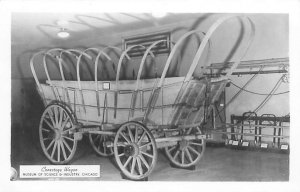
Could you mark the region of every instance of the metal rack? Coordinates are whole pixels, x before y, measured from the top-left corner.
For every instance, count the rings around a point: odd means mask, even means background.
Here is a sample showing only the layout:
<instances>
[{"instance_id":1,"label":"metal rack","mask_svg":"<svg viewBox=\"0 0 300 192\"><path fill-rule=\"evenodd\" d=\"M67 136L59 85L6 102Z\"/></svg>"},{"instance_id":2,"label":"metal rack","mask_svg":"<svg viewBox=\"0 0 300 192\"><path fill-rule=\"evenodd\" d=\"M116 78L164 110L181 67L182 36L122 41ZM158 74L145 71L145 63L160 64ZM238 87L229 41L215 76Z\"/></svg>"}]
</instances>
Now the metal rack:
<instances>
[{"instance_id":1,"label":"metal rack","mask_svg":"<svg viewBox=\"0 0 300 192\"><path fill-rule=\"evenodd\" d=\"M236 68L236 71L232 73L232 75L236 75L257 74L261 74L282 73L288 73L289 63L289 59L290 58L287 57L283 58L273 58L269 59L253 60L241 61L240 65ZM220 70L225 71L229 69L233 64L233 62L227 62L223 63L213 63L206 69L210 71L205 73L205 75L209 76L213 76L216 72L217 70L219 75L226 72L222 72L220 73L219 74ZM262 70L260 69L263 68Z\"/></svg>"},{"instance_id":2,"label":"metal rack","mask_svg":"<svg viewBox=\"0 0 300 192\"><path fill-rule=\"evenodd\" d=\"M218 133L226 134L229 139L227 140L226 144L239 147L250 147L259 148L272 149L289 150L289 126L290 118L289 116L277 117L272 114L264 114L260 116L253 112L246 112L241 116L231 115L231 123L224 124L222 129L227 131L214 131Z\"/></svg>"}]
</instances>

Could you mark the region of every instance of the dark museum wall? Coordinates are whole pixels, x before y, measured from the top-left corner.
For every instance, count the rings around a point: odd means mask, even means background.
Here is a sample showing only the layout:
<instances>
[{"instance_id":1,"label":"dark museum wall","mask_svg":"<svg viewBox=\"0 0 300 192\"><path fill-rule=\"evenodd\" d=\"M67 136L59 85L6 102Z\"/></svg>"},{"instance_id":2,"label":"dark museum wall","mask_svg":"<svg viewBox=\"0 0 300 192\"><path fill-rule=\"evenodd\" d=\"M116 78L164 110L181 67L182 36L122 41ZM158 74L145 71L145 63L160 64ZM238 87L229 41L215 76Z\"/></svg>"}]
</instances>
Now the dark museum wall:
<instances>
[{"instance_id":1,"label":"dark museum wall","mask_svg":"<svg viewBox=\"0 0 300 192\"><path fill-rule=\"evenodd\" d=\"M222 14L196 14L184 21L168 23L161 22L143 29L143 24L133 23L131 30L123 31L117 27L113 27L102 30L96 29L86 37L84 32L76 33L68 40L62 40L47 38L26 39L27 43L18 43L18 37L12 36L11 58L12 98L12 162L21 157L27 157L22 159L25 163L31 159L30 155L24 155L31 152L22 150L22 146L31 146L33 150L39 150L38 137L38 122L43 110L43 106L34 88L35 84L31 73L29 64L30 56L40 48L62 47L63 48L78 48L97 47L105 45L112 45L122 48L122 38L129 37L142 34L163 31L172 31L172 40L176 42L180 36L186 32L194 29L198 29L205 32L212 24L216 19L222 16ZM284 14L248 14L255 24L256 30L255 39L246 56L243 60L267 59L274 58L288 57L288 33L288 15ZM236 56L235 52L235 48L240 46L240 38L249 35L248 26L241 26L240 20L232 19L221 26L212 37L211 58L211 63L230 61ZM198 44L197 38L191 37L179 54L181 60L180 65L177 65L177 60L174 60L170 71L169 76L181 76L185 75L193 58ZM265 97L243 93L226 109L227 119L228 122L231 114L241 115L243 112L254 110ZM278 116L283 116L289 113L289 95L286 94L272 97L268 103L257 113L272 113ZM258 76L246 89L262 93L268 93L274 86L282 74L267 74ZM133 59L132 63L126 65L126 71L123 75L122 79L135 79L137 72L140 58ZM108 79L112 80L115 78L113 68L107 63L104 71L99 71L99 80ZM236 84L242 86L253 75L245 75L241 76L233 76L232 81ZM91 71L93 72L93 67L82 66L81 71L81 76L85 80L89 80ZM226 87L226 100L228 101L238 90L235 86ZM143 74L147 74L146 78L154 77L154 72L151 62L148 62ZM158 72L161 72L166 59L166 55L162 55L157 58ZM57 69L54 65L49 67L50 74L53 79L61 79ZM37 66L37 73L41 79L45 80L45 74L41 66ZM280 92L289 90L289 83L282 83L281 87L277 90ZM203 57L201 62L207 62L207 58ZM14 16L11 24L14 25Z\"/></svg>"}]
</instances>

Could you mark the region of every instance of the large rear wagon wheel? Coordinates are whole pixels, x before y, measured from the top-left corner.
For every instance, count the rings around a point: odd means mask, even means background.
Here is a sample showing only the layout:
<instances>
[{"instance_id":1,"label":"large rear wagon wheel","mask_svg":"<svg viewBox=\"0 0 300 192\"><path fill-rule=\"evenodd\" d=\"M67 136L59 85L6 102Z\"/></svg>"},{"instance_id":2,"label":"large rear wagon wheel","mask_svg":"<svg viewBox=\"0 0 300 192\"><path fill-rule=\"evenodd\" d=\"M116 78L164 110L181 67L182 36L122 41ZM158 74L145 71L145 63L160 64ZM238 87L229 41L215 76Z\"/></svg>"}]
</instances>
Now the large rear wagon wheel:
<instances>
[{"instance_id":1,"label":"large rear wagon wheel","mask_svg":"<svg viewBox=\"0 0 300 192\"><path fill-rule=\"evenodd\" d=\"M171 162L174 165L178 167L184 168L188 168L195 165L199 162L202 157L204 153L206 144L204 139L190 140L186 140L182 139L184 140L178 141L176 145L172 146L165 147L165 151L168 158ZM199 127L195 127L193 128L189 128L184 131L185 136L186 135L195 134L200 134L202 133Z\"/></svg>"},{"instance_id":2,"label":"large rear wagon wheel","mask_svg":"<svg viewBox=\"0 0 300 192\"><path fill-rule=\"evenodd\" d=\"M75 119L67 108L59 104L50 104L45 110L42 115L39 126L39 135L41 146L45 155L50 161L51 163L56 164L65 164L69 162L73 157L75 153L77 145L77 141L74 137L74 134L69 131L75 124Z\"/></svg>"},{"instance_id":3,"label":"large rear wagon wheel","mask_svg":"<svg viewBox=\"0 0 300 192\"><path fill-rule=\"evenodd\" d=\"M94 134L90 133L89 135L89 139L93 149L98 155L105 157L112 156L114 154L113 149L113 137L111 136L98 134ZM111 142L111 146L107 147L107 143L110 142Z\"/></svg>"},{"instance_id":4,"label":"large rear wagon wheel","mask_svg":"<svg viewBox=\"0 0 300 192\"><path fill-rule=\"evenodd\" d=\"M114 153L116 161L120 169L125 176L130 179L135 180L140 180L148 177L153 170L157 161L157 148L154 137L147 127L140 123L136 122L127 122L120 127L116 134L114 142Z\"/></svg>"}]
</instances>

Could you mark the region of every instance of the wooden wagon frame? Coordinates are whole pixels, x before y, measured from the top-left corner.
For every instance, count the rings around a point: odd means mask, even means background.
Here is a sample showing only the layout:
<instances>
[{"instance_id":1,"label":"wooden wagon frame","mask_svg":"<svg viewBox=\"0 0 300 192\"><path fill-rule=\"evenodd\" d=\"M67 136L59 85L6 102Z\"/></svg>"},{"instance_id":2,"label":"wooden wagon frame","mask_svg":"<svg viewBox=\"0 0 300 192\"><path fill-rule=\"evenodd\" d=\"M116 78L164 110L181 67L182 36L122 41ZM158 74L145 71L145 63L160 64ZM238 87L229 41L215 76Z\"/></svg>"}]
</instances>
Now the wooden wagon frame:
<instances>
[{"instance_id":1,"label":"wooden wagon frame","mask_svg":"<svg viewBox=\"0 0 300 192\"><path fill-rule=\"evenodd\" d=\"M205 140L206 136L202 126L212 109L212 104L217 101L229 80L230 76L246 53L254 37L254 24L248 17L240 16L231 16L217 20L205 33L195 30L186 33L176 42L169 55L160 78L146 79L141 79L142 72L146 59L150 55L155 59L151 49L166 40L155 41L147 49L141 45L135 45L123 51L116 47L107 47L103 49L91 48L82 51L71 49L56 48L34 54L30 61L32 73L37 85L37 89L46 107L41 117L39 128L40 142L45 155L53 164L64 164L70 162L76 150L77 141L81 139L84 133L88 133L93 148L100 156L114 156L121 171L129 179L138 180L146 178L152 172L157 161L157 148L164 148L170 162L178 167L185 168L196 165L203 155L205 148ZM247 21L251 29L249 38L246 42L246 47L225 75L214 78L203 76L208 63L202 66L198 78L193 78L193 74L206 47L209 46L210 38L216 29L224 22L235 17L241 18L243 22ZM180 46L187 38L195 34L201 36L201 41L188 72L185 77L173 77L167 78L166 75L173 57ZM141 60L136 80L120 80L120 71L124 58L130 59L127 52L138 46L146 49ZM111 60L106 51L110 49L118 50L121 54L117 66L116 81L98 81L98 64L101 56ZM95 81L81 81L80 74L80 65L83 57L91 59L88 51L97 52L94 69ZM76 67L77 81L66 81L64 74L63 67L66 63L62 59L62 54L69 54L77 59ZM52 57L57 60L62 81L51 81L48 70L46 57ZM40 83L34 68L34 58L39 55L43 56L43 65L47 78L46 83Z\"/></svg>"}]
</instances>

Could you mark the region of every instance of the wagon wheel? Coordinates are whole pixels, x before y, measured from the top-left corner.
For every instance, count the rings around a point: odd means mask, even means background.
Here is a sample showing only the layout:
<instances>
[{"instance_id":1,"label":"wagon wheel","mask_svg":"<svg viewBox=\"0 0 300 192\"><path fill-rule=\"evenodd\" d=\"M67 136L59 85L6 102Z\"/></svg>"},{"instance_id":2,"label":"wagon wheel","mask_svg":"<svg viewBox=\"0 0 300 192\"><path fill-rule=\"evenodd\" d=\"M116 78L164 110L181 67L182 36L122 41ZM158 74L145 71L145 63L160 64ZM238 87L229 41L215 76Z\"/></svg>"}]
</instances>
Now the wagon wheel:
<instances>
[{"instance_id":1,"label":"wagon wheel","mask_svg":"<svg viewBox=\"0 0 300 192\"><path fill-rule=\"evenodd\" d=\"M173 164L179 167L186 168L190 167L197 164L200 160L205 150L205 140L203 139L190 140L186 140L182 139L184 140L178 141L176 145L172 146L165 147L165 151L168 158ZM195 127L193 128L189 128L184 130L184 134L187 135L196 134L200 134L202 133L199 127Z\"/></svg>"},{"instance_id":2,"label":"wagon wheel","mask_svg":"<svg viewBox=\"0 0 300 192\"><path fill-rule=\"evenodd\" d=\"M148 176L153 170L155 166L157 159L157 148L154 137L148 129L143 124L135 122L127 122L120 127L115 137L114 144L114 153L116 161L123 174L129 178L129 179L138 180L142 179Z\"/></svg>"},{"instance_id":3,"label":"wagon wheel","mask_svg":"<svg viewBox=\"0 0 300 192\"><path fill-rule=\"evenodd\" d=\"M113 140L112 136L98 134L94 134L90 133L89 135L89 139L93 149L94 149L95 152L101 156L107 157L108 156L112 156L113 154ZM107 147L107 142L111 142L111 146Z\"/></svg>"},{"instance_id":4,"label":"wagon wheel","mask_svg":"<svg viewBox=\"0 0 300 192\"><path fill-rule=\"evenodd\" d=\"M39 134L41 146L45 155L52 163L57 164L64 164L69 162L73 157L75 153L77 145L77 140L74 138L74 134L68 132L73 127L75 123L74 117L70 114L69 110L61 105L56 104L52 104L47 107L43 113L40 121L39 130Z\"/></svg>"}]
</instances>

